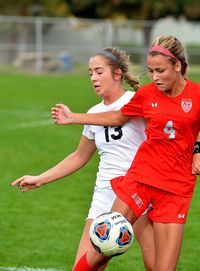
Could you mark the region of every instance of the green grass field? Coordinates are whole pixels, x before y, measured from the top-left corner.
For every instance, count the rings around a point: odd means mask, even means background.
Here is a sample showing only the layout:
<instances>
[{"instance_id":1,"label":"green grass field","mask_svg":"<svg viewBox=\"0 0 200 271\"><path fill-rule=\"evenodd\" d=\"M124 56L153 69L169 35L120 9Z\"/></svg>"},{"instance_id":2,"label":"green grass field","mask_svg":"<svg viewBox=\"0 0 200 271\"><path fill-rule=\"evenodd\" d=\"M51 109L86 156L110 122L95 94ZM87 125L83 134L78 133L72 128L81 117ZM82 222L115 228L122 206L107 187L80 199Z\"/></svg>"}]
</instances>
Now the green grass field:
<instances>
[{"instance_id":1,"label":"green grass field","mask_svg":"<svg viewBox=\"0 0 200 271\"><path fill-rule=\"evenodd\" d=\"M25 174L36 175L54 165L75 149L79 141L82 129L81 125L72 125L67 127L57 126L51 121L50 110L53 105L61 102L69 105L71 109L77 112L84 112L100 100L94 93L90 84L89 77L84 75L48 76L37 76L7 75L3 74L0 80L0 111L1 115L0 128L0 170L1 174L0 191L0 271L29 271L33 270L38 271L49 269L58 270L71 270L76 251L91 199L98 162L97 154L86 167L73 175L33 191L22 194L18 188L11 188L8 183ZM185 229L185 237L179 265L177 271L195 271L200 270L200 206L200 185L197 183L187 223ZM138 245L135 243L127 253L111 261L107 271L139 271L144 270ZM191 80L200 81L198 71L190 75Z\"/></svg>"}]
</instances>

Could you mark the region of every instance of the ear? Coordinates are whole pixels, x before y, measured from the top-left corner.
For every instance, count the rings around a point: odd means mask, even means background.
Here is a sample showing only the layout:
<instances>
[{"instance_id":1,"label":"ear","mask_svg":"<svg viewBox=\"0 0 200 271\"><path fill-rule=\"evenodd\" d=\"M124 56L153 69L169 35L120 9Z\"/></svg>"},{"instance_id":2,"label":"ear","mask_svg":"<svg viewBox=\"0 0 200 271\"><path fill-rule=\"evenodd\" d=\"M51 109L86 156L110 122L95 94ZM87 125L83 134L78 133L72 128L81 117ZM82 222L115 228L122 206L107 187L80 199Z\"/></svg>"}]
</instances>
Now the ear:
<instances>
[{"instance_id":1,"label":"ear","mask_svg":"<svg viewBox=\"0 0 200 271\"><path fill-rule=\"evenodd\" d=\"M180 72L181 70L181 62L179 61L177 61L175 65L175 70L176 72Z\"/></svg>"},{"instance_id":2,"label":"ear","mask_svg":"<svg viewBox=\"0 0 200 271\"><path fill-rule=\"evenodd\" d=\"M122 70L119 68L115 70L114 74L114 78L117 80L121 79L122 75Z\"/></svg>"}]
</instances>

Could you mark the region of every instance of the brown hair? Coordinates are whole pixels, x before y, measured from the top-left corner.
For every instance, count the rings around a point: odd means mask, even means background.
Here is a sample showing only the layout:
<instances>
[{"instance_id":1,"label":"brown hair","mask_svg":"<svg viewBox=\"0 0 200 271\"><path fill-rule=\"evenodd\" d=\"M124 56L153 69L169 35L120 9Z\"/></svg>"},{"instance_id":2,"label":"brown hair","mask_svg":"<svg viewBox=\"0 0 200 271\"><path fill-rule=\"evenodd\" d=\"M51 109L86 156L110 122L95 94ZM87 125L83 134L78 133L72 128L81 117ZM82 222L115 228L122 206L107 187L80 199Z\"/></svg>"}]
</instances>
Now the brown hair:
<instances>
[{"instance_id":1,"label":"brown hair","mask_svg":"<svg viewBox=\"0 0 200 271\"><path fill-rule=\"evenodd\" d=\"M119 68L122 72L122 80L124 80L135 89L136 92L139 87L139 83L135 76L130 73L129 71L130 61L130 57L123 51L117 49L115 48L109 47L102 50L102 51L97 53L96 55L100 55L104 57L107 63L111 68L113 72L113 74L115 70Z\"/></svg>"},{"instance_id":2,"label":"brown hair","mask_svg":"<svg viewBox=\"0 0 200 271\"><path fill-rule=\"evenodd\" d=\"M181 62L181 73L183 77L187 78L188 65L187 58L185 52L185 50L182 44L176 37L172 36L160 36L156 38L153 43L152 46L157 45L161 46L165 48L175 56L176 58L169 57L171 62L174 64L178 61L177 60ZM153 55L160 52L149 52L149 54Z\"/></svg>"}]
</instances>

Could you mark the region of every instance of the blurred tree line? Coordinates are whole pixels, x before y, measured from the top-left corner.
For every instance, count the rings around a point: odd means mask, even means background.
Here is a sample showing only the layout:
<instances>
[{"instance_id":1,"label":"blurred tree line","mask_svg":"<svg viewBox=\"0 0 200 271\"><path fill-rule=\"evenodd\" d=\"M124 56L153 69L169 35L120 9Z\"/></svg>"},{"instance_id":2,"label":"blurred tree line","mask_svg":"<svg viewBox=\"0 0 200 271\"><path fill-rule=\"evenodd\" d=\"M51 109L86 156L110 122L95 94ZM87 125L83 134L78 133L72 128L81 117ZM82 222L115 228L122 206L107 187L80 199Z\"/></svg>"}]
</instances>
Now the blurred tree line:
<instances>
[{"instance_id":1,"label":"blurred tree line","mask_svg":"<svg viewBox=\"0 0 200 271\"><path fill-rule=\"evenodd\" d=\"M198 0L148 0L72 0L20 0L16 1L12 0L0 0L0 14L3 15L26 16L36 16L59 17L64 17L75 16L83 18L114 19L120 18L123 19L146 20L155 20L166 16L171 15L177 18L180 16L185 16L189 20L200 20L200 1Z\"/></svg>"}]
</instances>

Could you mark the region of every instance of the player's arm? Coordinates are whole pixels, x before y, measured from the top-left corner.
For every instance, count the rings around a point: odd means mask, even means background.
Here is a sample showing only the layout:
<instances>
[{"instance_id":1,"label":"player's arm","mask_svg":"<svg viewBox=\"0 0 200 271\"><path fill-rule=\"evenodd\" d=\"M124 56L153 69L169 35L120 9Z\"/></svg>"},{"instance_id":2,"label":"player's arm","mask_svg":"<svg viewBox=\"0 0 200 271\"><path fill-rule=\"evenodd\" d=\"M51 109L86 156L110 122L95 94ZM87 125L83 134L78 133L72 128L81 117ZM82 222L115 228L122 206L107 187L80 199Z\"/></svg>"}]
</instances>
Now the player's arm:
<instances>
[{"instance_id":1,"label":"player's arm","mask_svg":"<svg viewBox=\"0 0 200 271\"><path fill-rule=\"evenodd\" d=\"M74 113L65 105L61 104L57 104L56 106L52 108L52 119L53 117L55 123L58 124L62 124L66 125L71 124L86 124L90 125L109 126L120 126L129 121L131 117L130 116L126 116L122 114L121 110L105 112L100 113L88 114L84 114Z\"/></svg>"},{"instance_id":2,"label":"player's arm","mask_svg":"<svg viewBox=\"0 0 200 271\"><path fill-rule=\"evenodd\" d=\"M193 153L192 171L192 174L198 174L199 176L200 172L200 131L199 133L196 140Z\"/></svg>"},{"instance_id":3,"label":"player's arm","mask_svg":"<svg viewBox=\"0 0 200 271\"><path fill-rule=\"evenodd\" d=\"M73 153L69 154L66 158L56 165L48 170L39 175L35 176L25 175L11 183L11 186L15 186L17 185L21 188L22 192L26 192L31 189L37 188L43 185L54 181L60 179L73 173L84 166L90 159L92 157L96 150L96 146L94 140L90 140L86 137L82 135L78 148Z\"/></svg>"}]
</instances>

